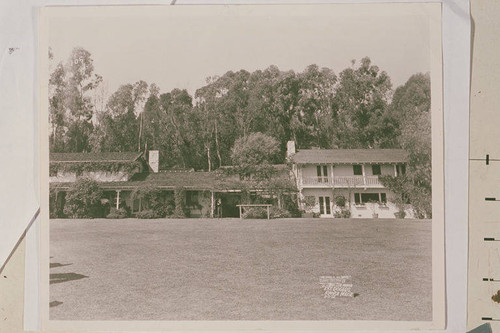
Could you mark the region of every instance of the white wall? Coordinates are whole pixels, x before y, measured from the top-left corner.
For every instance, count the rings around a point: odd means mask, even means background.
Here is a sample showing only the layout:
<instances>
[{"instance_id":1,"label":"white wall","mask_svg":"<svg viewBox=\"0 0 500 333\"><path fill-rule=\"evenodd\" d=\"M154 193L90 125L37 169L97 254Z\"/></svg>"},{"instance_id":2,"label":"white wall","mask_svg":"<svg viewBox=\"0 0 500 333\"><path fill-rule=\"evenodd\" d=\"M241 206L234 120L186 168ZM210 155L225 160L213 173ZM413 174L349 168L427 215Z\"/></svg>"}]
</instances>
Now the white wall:
<instances>
[{"instance_id":1,"label":"white wall","mask_svg":"<svg viewBox=\"0 0 500 333\"><path fill-rule=\"evenodd\" d=\"M311 211L312 212L320 213L318 196L330 196L331 207L332 213L341 209L335 206L335 197L342 195L347 199L346 207L349 207L349 196L351 203L351 218L372 218L374 213L378 214L378 218L395 218L394 214L398 212L398 208L393 202L396 195L392 192L385 189L351 189L351 192L347 189L328 189L314 188L312 189L308 188L302 190L302 200L307 196L314 196L316 200L316 204ZM377 203L366 203L363 205L355 205L354 193L386 193L387 200L387 204L385 205ZM410 208L405 210L406 216L405 218L414 218L413 212ZM305 207L301 205L300 209L305 209Z\"/></svg>"},{"instance_id":2,"label":"white wall","mask_svg":"<svg viewBox=\"0 0 500 333\"><path fill-rule=\"evenodd\" d=\"M316 204L314 208L310 210L312 211L311 212L319 213L320 212L318 196L322 196L326 197L329 196L332 203L333 199L333 193L332 189L324 188L315 188L311 189L307 188L309 189L303 189L302 192L302 198L300 199L304 200L306 196L314 196L316 200ZM308 212L304 205L303 205L299 208L306 210L306 212Z\"/></svg>"}]
</instances>

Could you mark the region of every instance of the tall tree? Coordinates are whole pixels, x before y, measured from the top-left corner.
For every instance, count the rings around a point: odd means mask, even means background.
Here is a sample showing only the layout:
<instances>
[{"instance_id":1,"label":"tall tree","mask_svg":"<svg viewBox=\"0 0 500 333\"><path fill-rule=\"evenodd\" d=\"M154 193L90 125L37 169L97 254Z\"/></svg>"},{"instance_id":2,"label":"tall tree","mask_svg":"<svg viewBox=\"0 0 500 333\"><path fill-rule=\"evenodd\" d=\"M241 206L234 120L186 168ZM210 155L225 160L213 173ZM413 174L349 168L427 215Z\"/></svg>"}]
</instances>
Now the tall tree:
<instances>
[{"instance_id":1,"label":"tall tree","mask_svg":"<svg viewBox=\"0 0 500 333\"><path fill-rule=\"evenodd\" d=\"M94 73L93 61L90 52L82 48L78 47L73 49L71 54L68 60L65 64L59 63L51 74L49 82L49 87L51 94L49 97L52 130L52 147L53 151L70 151L77 152L90 150L90 145L89 138L93 129L92 119L94 115L94 109L90 92L98 86L102 82L102 77Z\"/></svg>"},{"instance_id":2,"label":"tall tree","mask_svg":"<svg viewBox=\"0 0 500 333\"><path fill-rule=\"evenodd\" d=\"M273 169L272 166L276 161L279 150L279 145L276 139L259 132L256 132L240 138L235 141L234 146L231 151L231 157L234 165L242 178L249 177L250 175L255 176L258 178L267 178Z\"/></svg>"},{"instance_id":3,"label":"tall tree","mask_svg":"<svg viewBox=\"0 0 500 333\"><path fill-rule=\"evenodd\" d=\"M383 116L392 92L390 79L386 72L382 71L376 66L371 64L371 61L367 56L361 60L360 66L356 67L353 60L353 67L343 70L339 75L339 83L333 101L333 133L334 145L340 148L370 148L379 147L379 137L385 130L379 127L380 122L379 119Z\"/></svg>"},{"instance_id":4,"label":"tall tree","mask_svg":"<svg viewBox=\"0 0 500 333\"><path fill-rule=\"evenodd\" d=\"M136 115L142 112L144 102L146 98L148 84L143 81L139 81L134 84L126 84L119 87L110 97L106 105L106 112L99 115L97 128L95 132L94 145L94 150L111 151L133 151L137 150L139 137L139 122Z\"/></svg>"},{"instance_id":5,"label":"tall tree","mask_svg":"<svg viewBox=\"0 0 500 333\"><path fill-rule=\"evenodd\" d=\"M58 64L57 66L50 76L49 81L50 94L49 101L49 116L51 128L50 141L50 152L60 152L65 151L65 135L67 131L67 124L68 122L66 113L65 100L66 92L65 69L62 64Z\"/></svg>"},{"instance_id":6,"label":"tall tree","mask_svg":"<svg viewBox=\"0 0 500 333\"><path fill-rule=\"evenodd\" d=\"M409 161L406 175L398 179L389 179L387 183L393 190L409 199L418 217L432 217L432 204L431 200L432 186L431 157L431 117L430 108L431 98L429 74L418 74L412 75L405 84L396 89L387 117L393 119L393 123L397 124L395 131L398 145L409 153Z\"/></svg>"}]
</instances>

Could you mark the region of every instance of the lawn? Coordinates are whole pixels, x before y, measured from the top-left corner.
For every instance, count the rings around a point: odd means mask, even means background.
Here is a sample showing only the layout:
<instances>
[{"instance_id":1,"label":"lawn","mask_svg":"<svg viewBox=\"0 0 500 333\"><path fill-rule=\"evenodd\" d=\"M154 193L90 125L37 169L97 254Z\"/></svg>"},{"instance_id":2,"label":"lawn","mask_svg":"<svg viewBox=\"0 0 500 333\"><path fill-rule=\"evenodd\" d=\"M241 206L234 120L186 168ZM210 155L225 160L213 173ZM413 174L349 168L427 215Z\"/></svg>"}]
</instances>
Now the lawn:
<instances>
[{"instance_id":1,"label":"lawn","mask_svg":"<svg viewBox=\"0 0 500 333\"><path fill-rule=\"evenodd\" d=\"M50 282L50 318L54 320L331 320L432 320L431 270L431 221L332 219L300 219L254 220L225 219L141 220L134 219L116 220L97 219L93 220L51 220L50 225ZM320 276L351 276L352 290L356 297L325 298L320 283Z\"/></svg>"}]
</instances>

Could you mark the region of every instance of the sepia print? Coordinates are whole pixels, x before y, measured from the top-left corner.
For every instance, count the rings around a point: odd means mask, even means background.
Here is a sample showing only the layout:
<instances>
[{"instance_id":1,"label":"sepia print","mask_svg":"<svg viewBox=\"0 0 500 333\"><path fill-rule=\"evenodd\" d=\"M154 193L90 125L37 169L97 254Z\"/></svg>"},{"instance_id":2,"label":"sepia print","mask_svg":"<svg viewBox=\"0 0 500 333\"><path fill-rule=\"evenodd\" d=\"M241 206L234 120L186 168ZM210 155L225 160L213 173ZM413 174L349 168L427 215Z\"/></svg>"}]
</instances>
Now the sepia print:
<instances>
[{"instance_id":1,"label":"sepia print","mask_svg":"<svg viewBox=\"0 0 500 333\"><path fill-rule=\"evenodd\" d=\"M284 328L287 322L298 321L299 328L333 329L346 328L438 328L444 326L442 155L440 8L438 4L346 5L55 7L42 10L41 62L45 72L42 84L45 155L44 172L45 228L45 310L47 327L67 327L74 320L83 329L125 328L132 329Z\"/></svg>"}]
</instances>

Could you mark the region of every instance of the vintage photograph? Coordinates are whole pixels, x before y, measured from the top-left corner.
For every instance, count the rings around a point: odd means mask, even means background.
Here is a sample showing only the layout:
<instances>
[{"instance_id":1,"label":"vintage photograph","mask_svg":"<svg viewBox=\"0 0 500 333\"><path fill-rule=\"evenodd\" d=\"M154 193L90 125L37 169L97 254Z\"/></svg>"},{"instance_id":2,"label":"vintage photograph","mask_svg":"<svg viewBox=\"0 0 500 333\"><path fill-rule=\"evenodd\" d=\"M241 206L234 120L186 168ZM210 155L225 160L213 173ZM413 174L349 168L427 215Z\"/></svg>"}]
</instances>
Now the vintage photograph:
<instances>
[{"instance_id":1,"label":"vintage photograph","mask_svg":"<svg viewBox=\"0 0 500 333\"><path fill-rule=\"evenodd\" d=\"M47 301L48 321L331 321L434 322L444 293L439 275L445 264L440 262L444 239L434 231L442 226L442 180L440 4L418 4L207 6L49 7L43 13L42 58L46 66L45 89L46 155Z\"/></svg>"}]
</instances>

